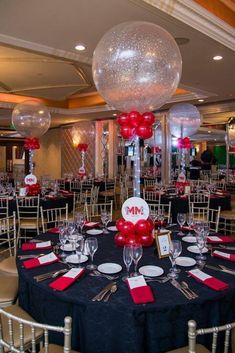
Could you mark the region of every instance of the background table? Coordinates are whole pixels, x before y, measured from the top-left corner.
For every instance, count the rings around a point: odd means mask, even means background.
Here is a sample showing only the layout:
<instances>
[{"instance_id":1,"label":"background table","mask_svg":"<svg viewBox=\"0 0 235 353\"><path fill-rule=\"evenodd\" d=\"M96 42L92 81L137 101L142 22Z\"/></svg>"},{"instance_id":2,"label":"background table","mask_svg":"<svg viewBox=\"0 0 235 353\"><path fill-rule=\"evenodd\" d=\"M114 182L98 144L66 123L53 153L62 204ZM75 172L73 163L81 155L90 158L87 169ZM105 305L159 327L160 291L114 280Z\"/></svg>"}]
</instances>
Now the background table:
<instances>
[{"instance_id":1,"label":"background table","mask_svg":"<svg viewBox=\"0 0 235 353\"><path fill-rule=\"evenodd\" d=\"M206 272L228 283L230 288L221 292L214 291L191 278L187 278L186 268L181 268L180 280L186 280L192 289L200 296L196 299L189 301L175 288L169 283L162 284L155 282L149 283L152 288L156 302L143 305L135 305L132 300L126 284L118 280L118 291L112 295L108 303L90 301L92 297L96 295L109 281L104 278L89 276L87 271L81 279L63 292L53 291L48 285L52 280L36 283L32 276L65 267L60 263L29 270L22 268L22 262L18 260L19 278L19 304L37 320L43 323L62 325L65 315L71 315L73 319L72 345L74 349L80 349L82 353L160 353L187 344L187 320L194 319L198 323L198 327L208 327L233 321L235 317L234 307L235 301L235 281L232 275L207 269ZM124 266L122 259L122 248L116 247L113 240L114 233L97 236L99 247L94 259L95 264L107 262L116 262ZM151 264L161 266L167 274L170 267L170 262L168 258L159 260L154 251L155 247L144 248L144 254L138 266ZM214 264L218 263L225 264L235 269L235 263L213 258L208 255L208 263ZM43 239L50 239L56 243L58 237L50 232L42 236ZM185 249L191 244L183 243L183 256L195 257ZM201 338L206 345L208 340L206 336ZM62 341L57 335L56 340ZM124 274L125 270L120 273L120 276Z\"/></svg>"}]
</instances>

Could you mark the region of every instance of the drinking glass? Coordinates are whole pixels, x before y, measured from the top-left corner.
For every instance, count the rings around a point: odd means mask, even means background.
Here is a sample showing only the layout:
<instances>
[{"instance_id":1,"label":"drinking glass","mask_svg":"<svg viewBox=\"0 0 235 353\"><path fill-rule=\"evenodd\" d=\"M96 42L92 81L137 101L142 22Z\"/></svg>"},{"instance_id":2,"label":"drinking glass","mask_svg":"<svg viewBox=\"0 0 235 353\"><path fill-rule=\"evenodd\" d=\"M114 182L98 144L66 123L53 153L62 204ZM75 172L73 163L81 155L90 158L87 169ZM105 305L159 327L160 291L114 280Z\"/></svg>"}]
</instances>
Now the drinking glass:
<instances>
[{"instance_id":1,"label":"drinking glass","mask_svg":"<svg viewBox=\"0 0 235 353\"><path fill-rule=\"evenodd\" d=\"M80 212L79 212L75 215L76 223L79 230L80 228L80 233L83 234L83 228L85 224L85 220L86 222L84 214Z\"/></svg>"},{"instance_id":2,"label":"drinking glass","mask_svg":"<svg viewBox=\"0 0 235 353\"><path fill-rule=\"evenodd\" d=\"M184 213L178 213L177 216L177 221L180 227L181 228L182 228L186 220L186 214ZM184 236L184 234L181 229L180 232L177 234L180 236Z\"/></svg>"},{"instance_id":3,"label":"drinking glass","mask_svg":"<svg viewBox=\"0 0 235 353\"><path fill-rule=\"evenodd\" d=\"M170 270L170 271L167 276L174 279L178 278L178 275L175 269L176 264L176 260L179 255L181 254L182 250L182 246L181 241L177 240L171 240L169 246L169 256L172 266Z\"/></svg>"},{"instance_id":4,"label":"drinking glass","mask_svg":"<svg viewBox=\"0 0 235 353\"><path fill-rule=\"evenodd\" d=\"M76 254L78 258L78 266L80 269L81 265L81 256L83 252L84 248L84 239L82 235L78 235L76 243Z\"/></svg>"},{"instance_id":5,"label":"drinking glass","mask_svg":"<svg viewBox=\"0 0 235 353\"><path fill-rule=\"evenodd\" d=\"M76 244L78 236L78 234L74 233L72 233L68 235L68 239L70 244L71 244L72 251L75 252L76 255Z\"/></svg>"},{"instance_id":6,"label":"drinking glass","mask_svg":"<svg viewBox=\"0 0 235 353\"><path fill-rule=\"evenodd\" d=\"M189 213L187 219L187 223L190 228L194 225L194 221L193 216L191 213ZM192 236L193 234L192 235L191 230L189 230L188 236Z\"/></svg>"},{"instance_id":7,"label":"drinking glass","mask_svg":"<svg viewBox=\"0 0 235 353\"><path fill-rule=\"evenodd\" d=\"M86 248L88 251L88 253L91 257L91 264L86 266L87 269L91 270L95 270L97 267L97 266L93 264L93 259L94 255L98 248L98 242L96 238L92 237L91 237L87 239L86 240Z\"/></svg>"},{"instance_id":8,"label":"drinking glass","mask_svg":"<svg viewBox=\"0 0 235 353\"><path fill-rule=\"evenodd\" d=\"M207 235L205 231L204 233L203 229L201 232L196 233L196 243L200 253L197 257L196 255L197 263L199 266L204 265L206 258L202 253L202 252L206 245Z\"/></svg>"},{"instance_id":9,"label":"drinking glass","mask_svg":"<svg viewBox=\"0 0 235 353\"><path fill-rule=\"evenodd\" d=\"M125 282L128 277L129 279L129 273L130 267L132 263L133 259L133 246L131 245L124 245L123 252L123 261L126 267L127 274L121 279Z\"/></svg>"},{"instance_id":10,"label":"drinking glass","mask_svg":"<svg viewBox=\"0 0 235 353\"><path fill-rule=\"evenodd\" d=\"M71 236L75 230L76 226L74 222L67 222L66 229L67 227L67 231L69 235L70 236Z\"/></svg>"},{"instance_id":11,"label":"drinking glass","mask_svg":"<svg viewBox=\"0 0 235 353\"><path fill-rule=\"evenodd\" d=\"M61 227L59 230L59 239L62 249L61 258L65 258L66 256L66 255L64 251L64 246L66 243L67 239L67 235L65 230L66 229Z\"/></svg>"},{"instance_id":12,"label":"drinking glass","mask_svg":"<svg viewBox=\"0 0 235 353\"><path fill-rule=\"evenodd\" d=\"M111 214L106 211L102 211L101 214L101 220L104 226L103 228L103 232L104 234L108 234L110 232L107 229L107 225L111 220Z\"/></svg>"},{"instance_id":13,"label":"drinking glass","mask_svg":"<svg viewBox=\"0 0 235 353\"><path fill-rule=\"evenodd\" d=\"M132 247L132 259L134 263L134 272L130 275L133 277L138 276L139 274L137 270L137 266L139 261L141 258L143 254L143 250L142 245L138 244L134 244Z\"/></svg>"},{"instance_id":14,"label":"drinking glass","mask_svg":"<svg viewBox=\"0 0 235 353\"><path fill-rule=\"evenodd\" d=\"M198 234L202 232L203 228L203 222L198 220L196 222L195 220L194 229L195 233Z\"/></svg>"}]
</instances>

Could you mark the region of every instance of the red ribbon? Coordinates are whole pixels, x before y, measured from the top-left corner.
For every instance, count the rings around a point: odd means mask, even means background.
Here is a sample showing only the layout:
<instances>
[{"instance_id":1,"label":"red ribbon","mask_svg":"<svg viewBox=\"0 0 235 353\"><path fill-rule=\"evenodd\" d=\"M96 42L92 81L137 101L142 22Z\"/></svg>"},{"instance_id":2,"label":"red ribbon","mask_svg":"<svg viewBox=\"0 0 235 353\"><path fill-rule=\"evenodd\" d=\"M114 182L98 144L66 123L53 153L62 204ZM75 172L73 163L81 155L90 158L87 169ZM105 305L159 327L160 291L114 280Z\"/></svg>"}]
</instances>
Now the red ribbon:
<instances>
[{"instance_id":1,"label":"red ribbon","mask_svg":"<svg viewBox=\"0 0 235 353\"><path fill-rule=\"evenodd\" d=\"M231 152L234 153L235 153L235 146L232 146L231 148Z\"/></svg>"},{"instance_id":2,"label":"red ribbon","mask_svg":"<svg viewBox=\"0 0 235 353\"><path fill-rule=\"evenodd\" d=\"M177 148L181 149L185 148L186 149L190 149L192 147L191 142L189 137L184 137L186 138L178 138L177 143Z\"/></svg>"},{"instance_id":3,"label":"red ribbon","mask_svg":"<svg viewBox=\"0 0 235 353\"><path fill-rule=\"evenodd\" d=\"M35 150L40 148L40 144L38 138L26 138L24 141L24 148L27 150Z\"/></svg>"},{"instance_id":4,"label":"red ribbon","mask_svg":"<svg viewBox=\"0 0 235 353\"><path fill-rule=\"evenodd\" d=\"M161 148L158 146L153 146L155 147L151 147L151 152L152 154L161 152Z\"/></svg>"},{"instance_id":5,"label":"red ribbon","mask_svg":"<svg viewBox=\"0 0 235 353\"><path fill-rule=\"evenodd\" d=\"M85 144L83 144L81 143L77 145L77 149L81 152L83 151L86 152L88 148L88 144L83 143Z\"/></svg>"}]
</instances>

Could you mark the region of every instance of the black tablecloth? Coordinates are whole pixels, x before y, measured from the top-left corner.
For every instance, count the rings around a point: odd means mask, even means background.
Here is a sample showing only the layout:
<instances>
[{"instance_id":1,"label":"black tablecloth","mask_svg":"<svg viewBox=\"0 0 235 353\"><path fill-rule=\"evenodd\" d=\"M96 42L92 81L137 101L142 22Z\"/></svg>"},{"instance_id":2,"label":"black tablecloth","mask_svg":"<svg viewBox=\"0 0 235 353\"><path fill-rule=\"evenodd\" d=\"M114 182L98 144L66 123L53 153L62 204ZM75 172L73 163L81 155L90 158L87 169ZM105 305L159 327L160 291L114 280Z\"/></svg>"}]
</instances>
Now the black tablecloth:
<instances>
[{"instance_id":1,"label":"black tablecloth","mask_svg":"<svg viewBox=\"0 0 235 353\"><path fill-rule=\"evenodd\" d=\"M235 284L233 275L206 269L206 272L228 283L230 288L221 292L214 291L192 279L188 277L183 267L178 280L185 280L195 292L200 295L197 299L189 301L176 289L169 283L162 284L155 282L150 283L155 297L155 302L143 305L137 305L133 303L126 284L118 279L118 291L113 295L108 303L91 301L92 297L96 295L109 281L105 278L89 276L88 272L77 282L63 292L57 292L48 287L51 280L38 283L33 279L34 275L62 268L64 264L59 263L35 269L27 270L21 267L23 262L18 261L19 277L19 304L39 322L57 325L62 325L65 315L71 315L73 319L72 343L73 349L79 349L83 353L162 353L174 348L187 344L187 323L189 319L195 319L199 327L208 327L233 321L235 317L234 305L235 301ZM124 267L122 256L123 249L114 245L113 233L97 236L99 247L94 259L94 263L114 262L119 263ZM168 258L159 260L152 247L144 249L144 254L139 264L140 266L151 264L161 266L167 274L170 267L170 262ZM235 268L235 263L213 258L208 255L207 262L213 264L220 263ZM188 243L183 243L183 251L182 256L196 256L187 251ZM57 241L58 236L48 233L41 238ZM57 336L56 341L62 342L62 338ZM124 269L120 275L126 272ZM207 340L202 342L208 344Z\"/></svg>"}]
</instances>

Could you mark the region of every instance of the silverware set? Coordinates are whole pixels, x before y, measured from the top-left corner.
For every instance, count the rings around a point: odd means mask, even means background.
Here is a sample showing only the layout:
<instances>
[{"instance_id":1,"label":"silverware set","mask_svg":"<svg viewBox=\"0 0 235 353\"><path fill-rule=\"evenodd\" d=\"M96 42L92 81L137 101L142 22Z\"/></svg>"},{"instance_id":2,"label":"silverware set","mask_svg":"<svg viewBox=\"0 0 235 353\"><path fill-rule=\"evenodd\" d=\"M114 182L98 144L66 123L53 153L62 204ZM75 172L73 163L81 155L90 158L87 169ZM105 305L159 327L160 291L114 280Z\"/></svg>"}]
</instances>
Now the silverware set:
<instances>
[{"instance_id":1,"label":"silverware set","mask_svg":"<svg viewBox=\"0 0 235 353\"><path fill-rule=\"evenodd\" d=\"M48 272L40 275L37 275L33 277L36 281L36 282L40 282L45 280L48 279L52 278L53 279L60 275L60 274L64 274L64 273L68 272L68 269L62 269L60 270Z\"/></svg>"},{"instance_id":2,"label":"silverware set","mask_svg":"<svg viewBox=\"0 0 235 353\"><path fill-rule=\"evenodd\" d=\"M235 275L235 270L229 268L223 265L218 265L219 267L214 266L206 264L205 267L213 270L222 272L227 273L233 275Z\"/></svg>"},{"instance_id":3,"label":"silverware set","mask_svg":"<svg viewBox=\"0 0 235 353\"><path fill-rule=\"evenodd\" d=\"M111 282L100 291L96 296L92 298L92 301L99 301L108 302L110 298L111 295L115 293L118 289L117 284L116 282Z\"/></svg>"},{"instance_id":4,"label":"silverware set","mask_svg":"<svg viewBox=\"0 0 235 353\"><path fill-rule=\"evenodd\" d=\"M165 277L167 276L161 277L156 278L145 276L144 277L147 283L148 282L152 282L165 283L169 281L170 279L170 277Z\"/></svg>"},{"instance_id":5,"label":"silverware set","mask_svg":"<svg viewBox=\"0 0 235 353\"><path fill-rule=\"evenodd\" d=\"M29 255L31 254L25 255L18 255L19 260L23 260L30 259L38 258L45 255L44 253L40 254L36 254L38 255L33 254Z\"/></svg>"},{"instance_id":6,"label":"silverware set","mask_svg":"<svg viewBox=\"0 0 235 353\"><path fill-rule=\"evenodd\" d=\"M170 283L176 288L189 300L196 299L198 296L195 292L190 289L187 283L183 281L183 282L180 283L174 279L171 279Z\"/></svg>"},{"instance_id":7,"label":"silverware set","mask_svg":"<svg viewBox=\"0 0 235 353\"><path fill-rule=\"evenodd\" d=\"M89 274L90 276L97 277L103 277L108 279L109 280L114 280L119 278L119 276L113 276L105 274L102 273L96 270L95 270L90 273Z\"/></svg>"}]
</instances>

